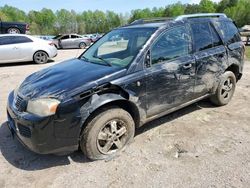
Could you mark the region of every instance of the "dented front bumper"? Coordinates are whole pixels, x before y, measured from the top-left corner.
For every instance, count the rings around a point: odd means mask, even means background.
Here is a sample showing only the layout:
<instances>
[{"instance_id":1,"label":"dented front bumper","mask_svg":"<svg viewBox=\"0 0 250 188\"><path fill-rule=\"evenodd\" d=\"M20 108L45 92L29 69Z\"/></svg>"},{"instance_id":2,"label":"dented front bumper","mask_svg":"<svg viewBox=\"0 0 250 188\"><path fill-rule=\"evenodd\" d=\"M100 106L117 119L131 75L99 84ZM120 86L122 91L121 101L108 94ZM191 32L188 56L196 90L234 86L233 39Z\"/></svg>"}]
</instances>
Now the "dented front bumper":
<instances>
[{"instance_id":1,"label":"dented front bumper","mask_svg":"<svg viewBox=\"0 0 250 188\"><path fill-rule=\"evenodd\" d=\"M55 125L59 126L57 121L55 124L56 116L44 117L39 117L35 115L24 112L19 112L14 108L13 103L14 95L12 91L9 96L8 100L7 109L8 123L7 123L12 135L16 135L19 141L32 151L36 153L43 154L57 153L64 152L73 151L78 149L78 138L71 139L66 137L57 137L55 134ZM65 122L61 121L59 125L63 128ZM64 133L67 135L67 132Z\"/></svg>"}]
</instances>

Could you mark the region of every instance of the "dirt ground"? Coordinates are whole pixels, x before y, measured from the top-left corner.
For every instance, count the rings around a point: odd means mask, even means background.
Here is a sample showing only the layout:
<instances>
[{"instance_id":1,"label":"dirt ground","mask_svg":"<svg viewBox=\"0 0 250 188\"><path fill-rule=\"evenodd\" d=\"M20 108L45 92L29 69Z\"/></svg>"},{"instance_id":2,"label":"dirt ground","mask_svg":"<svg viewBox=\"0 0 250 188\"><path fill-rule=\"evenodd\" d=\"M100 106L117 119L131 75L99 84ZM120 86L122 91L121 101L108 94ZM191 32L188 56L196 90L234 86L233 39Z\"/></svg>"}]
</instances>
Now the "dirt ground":
<instances>
[{"instance_id":1,"label":"dirt ground","mask_svg":"<svg viewBox=\"0 0 250 188\"><path fill-rule=\"evenodd\" d=\"M13 140L6 124L6 101L9 92L27 76L33 72L54 64L64 59L73 58L80 54L80 50L62 50L59 54L55 61L45 65L38 65L27 63L0 66L0 86L1 90L0 99L0 177L0 188L5 187L125 187L206 187L249 187L250 183L250 62L246 62L243 77L238 83L235 94L229 105L222 107L214 107L207 101L202 101L145 125L137 131L134 141L120 156L108 161L91 162L83 156L81 152L75 152L67 156L41 155L35 154L26 149L15 139Z\"/></svg>"}]
</instances>

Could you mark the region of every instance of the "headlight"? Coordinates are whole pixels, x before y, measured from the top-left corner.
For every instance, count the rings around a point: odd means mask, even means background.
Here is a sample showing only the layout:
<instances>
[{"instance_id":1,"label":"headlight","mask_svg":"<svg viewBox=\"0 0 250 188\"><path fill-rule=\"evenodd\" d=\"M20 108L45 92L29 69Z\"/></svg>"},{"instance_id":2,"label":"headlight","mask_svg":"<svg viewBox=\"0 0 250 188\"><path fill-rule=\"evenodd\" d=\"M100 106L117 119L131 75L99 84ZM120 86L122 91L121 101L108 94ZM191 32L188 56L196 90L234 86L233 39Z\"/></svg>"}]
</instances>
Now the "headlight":
<instances>
[{"instance_id":1,"label":"headlight","mask_svg":"<svg viewBox=\"0 0 250 188\"><path fill-rule=\"evenodd\" d=\"M27 112L43 117L52 115L56 113L57 108L60 103L61 102L55 99L46 98L42 99L32 100L28 101L27 110Z\"/></svg>"}]
</instances>

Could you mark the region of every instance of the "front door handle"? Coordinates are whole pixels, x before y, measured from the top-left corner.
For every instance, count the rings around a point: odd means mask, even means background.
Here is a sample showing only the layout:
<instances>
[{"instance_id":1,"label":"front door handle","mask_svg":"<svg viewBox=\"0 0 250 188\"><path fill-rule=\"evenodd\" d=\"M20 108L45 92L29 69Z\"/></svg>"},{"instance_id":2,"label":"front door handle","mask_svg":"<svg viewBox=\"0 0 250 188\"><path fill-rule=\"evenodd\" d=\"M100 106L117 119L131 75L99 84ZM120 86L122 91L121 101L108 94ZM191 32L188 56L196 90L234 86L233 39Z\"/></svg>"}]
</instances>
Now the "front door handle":
<instances>
[{"instance_id":1,"label":"front door handle","mask_svg":"<svg viewBox=\"0 0 250 188\"><path fill-rule=\"evenodd\" d=\"M192 67L192 63L186 63L188 64L184 64L183 67L185 69L190 69Z\"/></svg>"}]
</instances>

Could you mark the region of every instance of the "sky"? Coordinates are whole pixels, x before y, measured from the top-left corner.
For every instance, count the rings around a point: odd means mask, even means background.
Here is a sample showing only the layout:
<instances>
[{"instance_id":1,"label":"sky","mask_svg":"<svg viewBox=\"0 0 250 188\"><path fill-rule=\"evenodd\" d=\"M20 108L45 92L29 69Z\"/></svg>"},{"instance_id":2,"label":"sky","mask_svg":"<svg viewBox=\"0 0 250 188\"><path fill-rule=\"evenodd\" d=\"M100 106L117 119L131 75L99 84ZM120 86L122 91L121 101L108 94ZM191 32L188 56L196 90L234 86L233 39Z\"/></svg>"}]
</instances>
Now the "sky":
<instances>
[{"instance_id":1,"label":"sky","mask_svg":"<svg viewBox=\"0 0 250 188\"><path fill-rule=\"evenodd\" d=\"M85 10L96 10L96 9L105 11L108 10L112 10L118 13L124 13L129 12L134 9L150 8L157 7L164 7L167 5L178 2L179 1L183 3L199 3L200 0L0 0L0 7L6 5L13 6L27 12L31 10L40 10L43 8L47 8L51 9L55 11L62 8L70 10L72 9L78 12L81 12ZM212 0L215 1L219 1L217 0Z\"/></svg>"}]
</instances>

